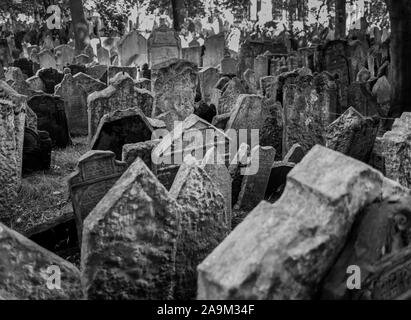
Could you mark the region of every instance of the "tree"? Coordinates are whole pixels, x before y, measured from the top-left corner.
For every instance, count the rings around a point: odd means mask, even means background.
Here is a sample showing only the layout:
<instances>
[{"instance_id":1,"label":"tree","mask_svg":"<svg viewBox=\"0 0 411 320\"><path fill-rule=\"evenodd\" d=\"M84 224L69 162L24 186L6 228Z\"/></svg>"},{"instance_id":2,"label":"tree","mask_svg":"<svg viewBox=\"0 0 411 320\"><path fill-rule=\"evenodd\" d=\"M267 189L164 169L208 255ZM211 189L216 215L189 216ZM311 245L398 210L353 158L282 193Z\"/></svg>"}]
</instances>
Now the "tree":
<instances>
[{"instance_id":1,"label":"tree","mask_svg":"<svg viewBox=\"0 0 411 320\"><path fill-rule=\"evenodd\" d=\"M71 14L75 38L75 47L77 54L84 50L87 44L87 41L89 37L89 27L84 15L84 9L82 0L69 0L69 3Z\"/></svg>"},{"instance_id":2,"label":"tree","mask_svg":"<svg viewBox=\"0 0 411 320\"><path fill-rule=\"evenodd\" d=\"M409 56L411 53L411 41L408 40L411 38L411 1L407 0L386 0L390 18L391 30L390 51L391 49L391 69L392 75L391 77L393 92L391 103L390 117L398 117L404 112L411 112L411 65L409 62Z\"/></svg>"},{"instance_id":3,"label":"tree","mask_svg":"<svg viewBox=\"0 0 411 320\"><path fill-rule=\"evenodd\" d=\"M335 38L338 39L344 39L346 35L346 22L347 18L346 9L346 0L336 0L335 7Z\"/></svg>"}]
</instances>

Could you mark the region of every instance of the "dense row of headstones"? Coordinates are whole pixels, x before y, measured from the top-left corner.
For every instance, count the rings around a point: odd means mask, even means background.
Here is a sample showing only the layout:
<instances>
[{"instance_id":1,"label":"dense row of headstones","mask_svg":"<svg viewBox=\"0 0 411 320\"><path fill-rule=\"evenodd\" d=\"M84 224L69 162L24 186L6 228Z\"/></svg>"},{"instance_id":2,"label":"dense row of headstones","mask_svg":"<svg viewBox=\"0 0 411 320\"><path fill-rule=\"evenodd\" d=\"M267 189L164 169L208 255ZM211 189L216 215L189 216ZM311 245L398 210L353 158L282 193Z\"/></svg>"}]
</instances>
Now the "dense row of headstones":
<instances>
[{"instance_id":1,"label":"dense row of headstones","mask_svg":"<svg viewBox=\"0 0 411 320\"><path fill-rule=\"evenodd\" d=\"M208 63L202 68L193 60L182 60L174 32L162 25L149 39L148 48L156 48L156 54L148 53L148 59L155 62L151 69L151 79L137 79L137 68L110 66L101 69L85 64L87 53L82 53L83 62L59 71L53 67L38 70L35 76L25 80L20 69L13 67L6 72L10 85L0 81L1 131L1 177L0 220L5 221L19 189L24 164L32 165L31 158L39 162L28 171L48 169L52 147L67 147L74 135L87 135L91 150L79 159L77 168L68 180L81 253L81 270L0 223L0 255L11 258L0 274L0 298L59 299L81 298L96 299L266 299L350 298L387 299L407 296L410 254L408 244L410 210L411 116L405 112L389 132L382 132L378 115L367 111L370 103L380 110L387 102L385 90L383 95L376 85L387 80L385 75L371 81L363 64L358 71L359 91L366 92L356 105L343 105L342 101L351 93L345 82L351 83L351 69L345 75L335 53L347 43L333 42L313 51L323 53L319 70L292 55L286 57L277 44L272 44L271 52L261 51L271 47L265 43L256 45L257 53L245 45L238 62L221 51L205 59ZM144 41L133 33L119 42L121 63L145 57L131 55ZM59 266L62 272L62 290L54 291L38 285L49 265ZM355 264L366 271L362 289L352 293L345 285L347 268ZM222 41L220 36L211 41L213 48ZM193 133L202 139L190 144ZM132 42L134 50L121 45Z\"/></svg>"}]
</instances>

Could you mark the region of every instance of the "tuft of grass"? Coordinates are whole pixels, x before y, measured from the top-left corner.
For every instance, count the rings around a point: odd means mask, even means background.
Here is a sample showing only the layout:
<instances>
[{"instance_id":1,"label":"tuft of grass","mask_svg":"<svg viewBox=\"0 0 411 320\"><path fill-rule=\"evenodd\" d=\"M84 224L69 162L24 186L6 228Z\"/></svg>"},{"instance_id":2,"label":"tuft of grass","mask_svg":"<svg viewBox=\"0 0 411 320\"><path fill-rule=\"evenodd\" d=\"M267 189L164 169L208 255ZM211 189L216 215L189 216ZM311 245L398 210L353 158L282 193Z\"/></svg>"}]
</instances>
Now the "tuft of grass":
<instances>
[{"instance_id":1,"label":"tuft of grass","mask_svg":"<svg viewBox=\"0 0 411 320\"><path fill-rule=\"evenodd\" d=\"M73 145L63 149L57 149L52 151L50 170L43 172L38 172L22 178L22 186L17 199L14 212L10 224L11 228L23 234L30 234L30 230L42 224L45 224L56 219L64 213L64 209L69 203L69 197L67 179L70 174L75 171L79 157L88 151L87 137L78 137L73 140Z\"/></svg>"}]
</instances>

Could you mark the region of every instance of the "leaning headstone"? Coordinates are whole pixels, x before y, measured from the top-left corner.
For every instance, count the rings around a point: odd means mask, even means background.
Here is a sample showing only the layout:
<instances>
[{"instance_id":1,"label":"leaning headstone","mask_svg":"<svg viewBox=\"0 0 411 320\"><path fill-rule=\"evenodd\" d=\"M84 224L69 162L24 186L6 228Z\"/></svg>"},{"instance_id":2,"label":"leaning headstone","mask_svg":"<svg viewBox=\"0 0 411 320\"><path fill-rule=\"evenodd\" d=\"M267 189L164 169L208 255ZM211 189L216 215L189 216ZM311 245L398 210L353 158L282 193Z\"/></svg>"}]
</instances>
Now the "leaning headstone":
<instances>
[{"instance_id":1,"label":"leaning headstone","mask_svg":"<svg viewBox=\"0 0 411 320\"><path fill-rule=\"evenodd\" d=\"M260 79L269 75L269 58L263 55L260 55L256 57L254 61L254 71L258 88L259 88L260 80Z\"/></svg>"},{"instance_id":2,"label":"leaning headstone","mask_svg":"<svg viewBox=\"0 0 411 320\"><path fill-rule=\"evenodd\" d=\"M202 99L207 104L211 103L212 90L215 86L219 79L219 74L218 69L211 67L207 67L209 68L204 68L198 72L199 83Z\"/></svg>"},{"instance_id":3,"label":"leaning headstone","mask_svg":"<svg viewBox=\"0 0 411 320\"><path fill-rule=\"evenodd\" d=\"M86 73L95 79L100 79L100 81L104 78L105 74L107 74L108 67L105 65L98 64L86 68Z\"/></svg>"},{"instance_id":4,"label":"leaning headstone","mask_svg":"<svg viewBox=\"0 0 411 320\"><path fill-rule=\"evenodd\" d=\"M357 82L362 82L360 83L366 82L371 79L371 74L369 70L364 67L358 72L356 79Z\"/></svg>"},{"instance_id":5,"label":"leaning headstone","mask_svg":"<svg viewBox=\"0 0 411 320\"><path fill-rule=\"evenodd\" d=\"M103 47L99 47L97 50L97 57L99 64L108 66L109 65L111 64L110 57L110 52L106 49Z\"/></svg>"},{"instance_id":6,"label":"leaning headstone","mask_svg":"<svg viewBox=\"0 0 411 320\"><path fill-rule=\"evenodd\" d=\"M21 185L22 163L22 158L24 138L25 114L27 104L26 101L27 98L17 93L4 82L0 80L0 115L0 137L0 189L0 222L13 212L11 208L17 196L17 193Z\"/></svg>"},{"instance_id":7,"label":"leaning headstone","mask_svg":"<svg viewBox=\"0 0 411 320\"><path fill-rule=\"evenodd\" d=\"M85 299L172 299L175 281L175 265L178 236L180 232L181 210L179 205L144 164L141 159L137 159L107 193L87 217L84 222L81 262Z\"/></svg>"},{"instance_id":8,"label":"leaning headstone","mask_svg":"<svg viewBox=\"0 0 411 320\"><path fill-rule=\"evenodd\" d=\"M113 153L109 151L89 151L79 159L76 172L70 175L68 180L68 184L77 226L79 243L81 243L82 232L83 228L83 221L110 189L125 171L127 166L124 162L116 161Z\"/></svg>"},{"instance_id":9,"label":"leaning headstone","mask_svg":"<svg viewBox=\"0 0 411 320\"><path fill-rule=\"evenodd\" d=\"M62 82L56 87L55 91L55 95L60 96L63 100L69 128L69 132L73 135L79 136L80 135L88 135L88 125L87 102L87 92L77 82L70 73L64 75Z\"/></svg>"},{"instance_id":10,"label":"leaning headstone","mask_svg":"<svg viewBox=\"0 0 411 320\"><path fill-rule=\"evenodd\" d=\"M288 162L292 163L297 164L300 162L301 162L305 155L303 148L298 144L294 144L290 150L288 152L284 158L284 162Z\"/></svg>"},{"instance_id":11,"label":"leaning headstone","mask_svg":"<svg viewBox=\"0 0 411 320\"><path fill-rule=\"evenodd\" d=\"M282 148L282 139L284 123L283 114L283 109L280 102L279 102L274 98L269 98L271 99L263 98L262 104L261 119L263 120L262 125L259 132L259 144L263 146L272 146L276 151L276 160L282 160L283 155Z\"/></svg>"},{"instance_id":12,"label":"leaning headstone","mask_svg":"<svg viewBox=\"0 0 411 320\"><path fill-rule=\"evenodd\" d=\"M58 70L50 68L46 69L42 69L38 71L36 75L43 81L45 88L45 93L50 94L54 94L55 88L55 86L59 84L63 79L64 76L63 73L58 72Z\"/></svg>"},{"instance_id":13,"label":"leaning headstone","mask_svg":"<svg viewBox=\"0 0 411 320\"><path fill-rule=\"evenodd\" d=\"M75 54L75 50L71 47L67 45L60 45L54 49L55 54L56 58L56 66L58 70L63 71L65 67L72 64L74 60Z\"/></svg>"},{"instance_id":14,"label":"leaning headstone","mask_svg":"<svg viewBox=\"0 0 411 320\"><path fill-rule=\"evenodd\" d=\"M28 83L30 89L34 91L42 91L44 92L46 90L43 82L38 76L34 76L26 80L27 84Z\"/></svg>"},{"instance_id":15,"label":"leaning headstone","mask_svg":"<svg viewBox=\"0 0 411 320\"><path fill-rule=\"evenodd\" d=\"M271 169L275 159L276 150L271 147L264 147L256 146L251 152L251 157L249 166L245 170L241 188L236 206L237 210L251 211L253 209L264 199L270 175Z\"/></svg>"},{"instance_id":16,"label":"leaning headstone","mask_svg":"<svg viewBox=\"0 0 411 320\"><path fill-rule=\"evenodd\" d=\"M151 140L153 129L149 122L141 111L137 109L129 109L125 110L118 110L104 116L101 120L98 128L91 144L91 150L106 150L111 151L116 155L116 159L121 160L123 146L126 144L142 142Z\"/></svg>"},{"instance_id":17,"label":"leaning headstone","mask_svg":"<svg viewBox=\"0 0 411 320\"><path fill-rule=\"evenodd\" d=\"M0 259L0 300L11 298L21 300L74 300L82 298L82 294L80 276L80 272L74 265L41 247L35 243L16 232L8 228L4 225L0 223L0 250L2 259ZM60 288L50 289L50 285L58 284L54 281L50 283L50 274L56 274L60 274Z\"/></svg>"},{"instance_id":18,"label":"leaning headstone","mask_svg":"<svg viewBox=\"0 0 411 320\"><path fill-rule=\"evenodd\" d=\"M268 76L260 78L260 84L261 94L266 97L268 98L272 98L277 99L278 78L274 76Z\"/></svg>"},{"instance_id":19,"label":"leaning headstone","mask_svg":"<svg viewBox=\"0 0 411 320\"><path fill-rule=\"evenodd\" d=\"M54 56L50 50L43 50L38 54L40 67L44 69L53 68L53 69L57 69L57 66L56 61Z\"/></svg>"},{"instance_id":20,"label":"leaning headstone","mask_svg":"<svg viewBox=\"0 0 411 320\"><path fill-rule=\"evenodd\" d=\"M376 97L377 101L377 103L381 105L388 104L389 104L391 100L392 88L386 76L382 76L382 77L378 79L372 90L372 94Z\"/></svg>"},{"instance_id":21,"label":"leaning headstone","mask_svg":"<svg viewBox=\"0 0 411 320\"><path fill-rule=\"evenodd\" d=\"M283 161L275 161L272 166L271 171L266 190L265 195L265 200L270 201L268 202L275 203L281 197L284 191L286 185L287 177L291 170L295 167L295 163Z\"/></svg>"},{"instance_id":22,"label":"leaning headstone","mask_svg":"<svg viewBox=\"0 0 411 320\"><path fill-rule=\"evenodd\" d=\"M257 92L257 77L254 71L250 69L248 69L244 72L243 76L244 80L248 86L249 91L256 94Z\"/></svg>"},{"instance_id":23,"label":"leaning headstone","mask_svg":"<svg viewBox=\"0 0 411 320\"><path fill-rule=\"evenodd\" d=\"M118 44L118 50L120 65L123 66L129 66L134 65L141 66L148 62L147 50L147 40L138 32L135 30L124 36Z\"/></svg>"},{"instance_id":24,"label":"leaning headstone","mask_svg":"<svg viewBox=\"0 0 411 320\"><path fill-rule=\"evenodd\" d=\"M161 65L156 71L156 75L153 81L154 105L153 116L166 112L171 112L176 116L177 120L183 120L193 113L198 79L197 78L197 67L192 63L182 60L177 60Z\"/></svg>"},{"instance_id":25,"label":"leaning headstone","mask_svg":"<svg viewBox=\"0 0 411 320\"><path fill-rule=\"evenodd\" d=\"M176 284L174 292L174 299L182 300L195 299L197 288L197 275L196 268L218 245L225 237L228 232L226 221L225 203L223 196L212 180L203 169L194 164L183 164L177 174L173 185L170 191L170 195L184 208L181 215L181 233L178 240L175 264L176 264Z\"/></svg>"},{"instance_id":26,"label":"leaning headstone","mask_svg":"<svg viewBox=\"0 0 411 320\"><path fill-rule=\"evenodd\" d=\"M157 140L153 140L142 142L131 144L124 144L122 152L122 161L126 163L130 167L136 160L138 158L142 159L148 168L153 172L153 166L151 154L153 150L161 141L160 139L155 139Z\"/></svg>"},{"instance_id":27,"label":"leaning headstone","mask_svg":"<svg viewBox=\"0 0 411 320\"><path fill-rule=\"evenodd\" d=\"M386 175L389 179L399 182L404 187L411 189L411 147L410 143L411 135L411 113L403 113L401 118L395 120L392 130L386 133L383 137L383 154L385 163Z\"/></svg>"},{"instance_id":28,"label":"leaning headstone","mask_svg":"<svg viewBox=\"0 0 411 320\"><path fill-rule=\"evenodd\" d=\"M148 50L149 64L150 68L156 65L167 61L173 59L182 59L181 46L181 41L177 33L173 30L169 28L163 23L160 27L154 30L148 40Z\"/></svg>"},{"instance_id":29,"label":"leaning headstone","mask_svg":"<svg viewBox=\"0 0 411 320\"><path fill-rule=\"evenodd\" d=\"M71 142L65 110L64 101L59 97L46 94L38 94L40 95L35 95L28 100L28 105L36 114L38 118L38 129L49 133L54 145L61 148L67 147Z\"/></svg>"},{"instance_id":30,"label":"leaning headstone","mask_svg":"<svg viewBox=\"0 0 411 320\"><path fill-rule=\"evenodd\" d=\"M224 59L225 45L225 33L219 33L218 35L214 35L206 39L204 43L205 49L203 60L203 67L216 67L220 65L220 61Z\"/></svg>"},{"instance_id":31,"label":"leaning headstone","mask_svg":"<svg viewBox=\"0 0 411 320\"><path fill-rule=\"evenodd\" d=\"M225 57L221 62L220 66L221 70L221 74L224 76L229 76L236 75L237 73L238 60L235 59L230 57Z\"/></svg>"},{"instance_id":32,"label":"leaning headstone","mask_svg":"<svg viewBox=\"0 0 411 320\"><path fill-rule=\"evenodd\" d=\"M263 202L250 213L246 218L198 267L198 299L313 299L317 293L321 282L338 257L355 219L363 208L381 197L383 176L378 172L358 161L320 146L315 146L303 160L289 173L286 188L281 198L274 205Z\"/></svg>"},{"instance_id":33,"label":"leaning headstone","mask_svg":"<svg viewBox=\"0 0 411 320\"><path fill-rule=\"evenodd\" d=\"M74 79L77 83L83 87L87 93L87 95L89 95L94 92L101 91L108 87L107 86L107 85L100 81L95 79L88 75L84 73L81 72L74 75Z\"/></svg>"},{"instance_id":34,"label":"leaning headstone","mask_svg":"<svg viewBox=\"0 0 411 320\"><path fill-rule=\"evenodd\" d=\"M113 78L119 73L127 73L132 79L136 79L137 77L137 68L135 67L121 67L112 65L114 66L108 66L108 81L110 82L112 78Z\"/></svg>"},{"instance_id":35,"label":"leaning headstone","mask_svg":"<svg viewBox=\"0 0 411 320\"><path fill-rule=\"evenodd\" d=\"M74 64L84 66L92 62L92 58L86 54L83 53L74 57Z\"/></svg>"},{"instance_id":36,"label":"leaning headstone","mask_svg":"<svg viewBox=\"0 0 411 320\"><path fill-rule=\"evenodd\" d=\"M185 48L182 49L182 59L193 63L200 67L202 66L202 52L203 48L201 46L197 45L198 46L192 46Z\"/></svg>"},{"instance_id":37,"label":"leaning headstone","mask_svg":"<svg viewBox=\"0 0 411 320\"><path fill-rule=\"evenodd\" d=\"M331 149L342 153L353 158L361 161L367 163L370 159L371 154L378 131L380 120L377 118L373 118L365 117L352 107L350 107L347 111L327 127L326 134L326 146Z\"/></svg>"},{"instance_id":38,"label":"leaning headstone","mask_svg":"<svg viewBox=\"0 0 411 320\"><path fill-rule=\"evenodd\" d=\"M218 110L217 114L219 115L232 112L234 109L236 105L238 98L241 94L246 94L247 92L242 83L240 79L236 78L233 78L227 85L227 86L226 90L222 94L218 102Z\"/></svg>"}]
</instances>

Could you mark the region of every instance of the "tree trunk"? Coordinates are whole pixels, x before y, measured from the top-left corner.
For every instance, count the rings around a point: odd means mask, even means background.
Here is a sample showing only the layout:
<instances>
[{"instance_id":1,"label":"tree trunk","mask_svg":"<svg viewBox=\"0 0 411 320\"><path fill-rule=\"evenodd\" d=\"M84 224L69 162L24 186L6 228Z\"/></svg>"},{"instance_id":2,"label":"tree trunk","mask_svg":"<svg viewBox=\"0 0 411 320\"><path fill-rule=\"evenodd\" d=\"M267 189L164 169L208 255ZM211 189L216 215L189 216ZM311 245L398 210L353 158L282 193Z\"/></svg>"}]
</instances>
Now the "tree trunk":
<instances>
[{"instance_id":1,"label":"tree trunk","mask_svg":"<svg viewBox=\"0 0 411 320\"><path fill-rule=\"evenodd\" d=\"M346 19L347 21L346 12L346 0L336 0L335 9L335 38L338 39L344 39L346 35Z\"/></svg>"},{"instance_id":2,"label":"tree trunk","mask_svg":"<svg viewBox=\"0 0 411 320\"><path fill-rule=\"evenodd\" d=\"M69 0L70 7L73 26L75 38L75 49L77 54L83 51L87 44L89 37L89 27L84 15L83 0Z\"/></svg>"},{"instance_id":3,"label":"tree trunk","mask_svg":"<svg viewBox=\"0 0 411 320\"><path fill-rule=\"evenodd\" d=\"M392 93L391 106L389 116L392 117L399 117L404 112L411 112L411 65L409 62L409 56L411 53L411 29L411 1L407 0L385 0L389 11L391 26L390 50L391 52L391 79Z\"/></svg>"},{"instance_id":4,"label":"tree trunk","mask_svg":"<svg viewBox=\"0 0 411 320\"><path fill-rule=\"evenodd\" d=\"M184 17L183 13L184 9L184 0L171 0L172 9L173 23L173 27L175 31L180 31L181 29L181 27L184 22Z\"/></svg>"}]
</instances>

